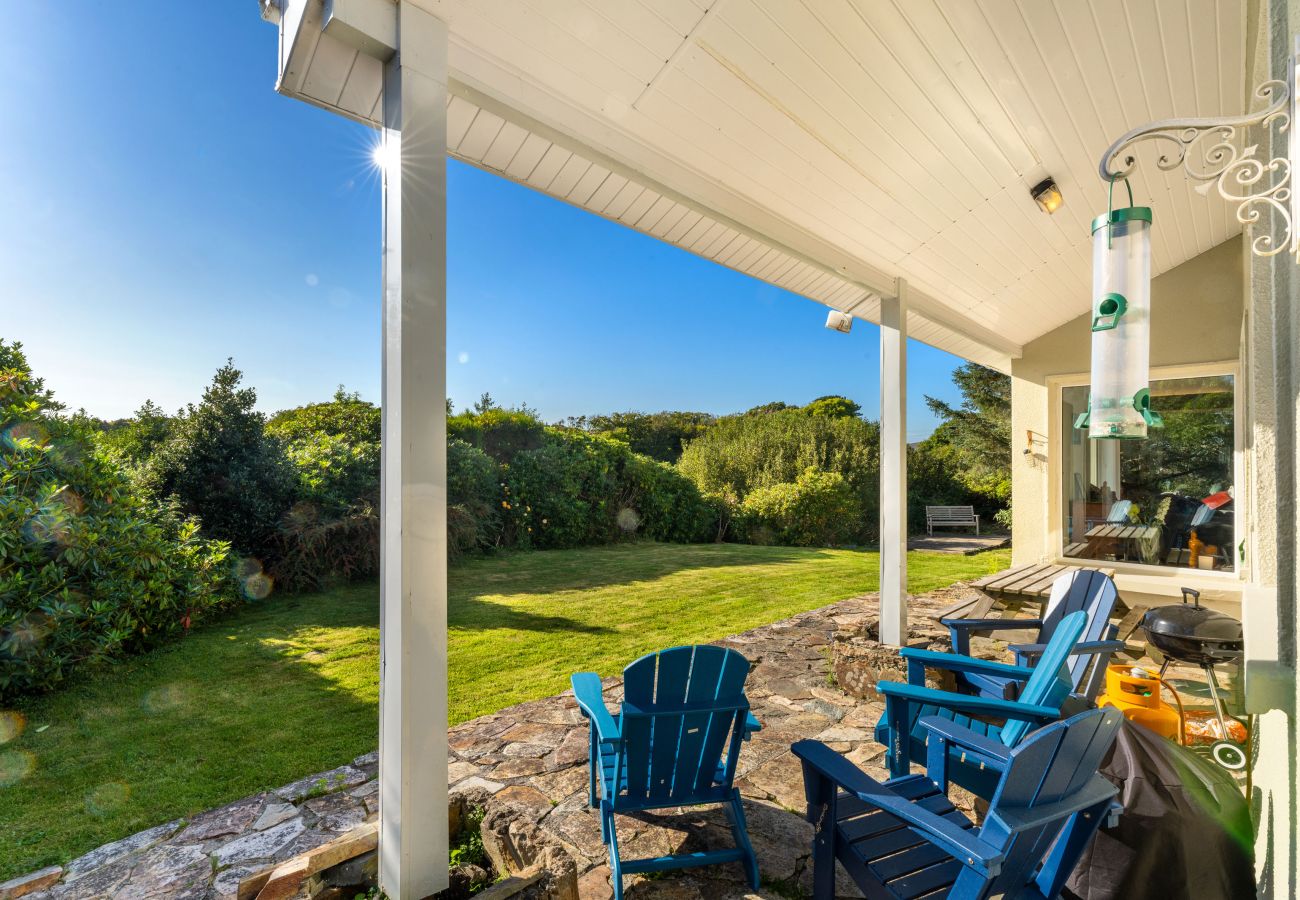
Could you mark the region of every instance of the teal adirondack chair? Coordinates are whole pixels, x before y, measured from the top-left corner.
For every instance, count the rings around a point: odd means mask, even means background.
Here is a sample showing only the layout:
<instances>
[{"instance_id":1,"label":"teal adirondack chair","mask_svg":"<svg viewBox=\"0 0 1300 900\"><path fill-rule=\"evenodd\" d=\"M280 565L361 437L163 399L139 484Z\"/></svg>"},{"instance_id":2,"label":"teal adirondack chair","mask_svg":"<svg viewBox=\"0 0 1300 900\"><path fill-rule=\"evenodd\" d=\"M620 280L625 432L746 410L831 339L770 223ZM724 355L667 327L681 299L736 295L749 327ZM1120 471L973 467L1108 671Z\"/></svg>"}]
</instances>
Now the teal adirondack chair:
<instances>
[{"instance_id":1,"label":"teal adirondack chair","mask_svg":"<svg viewBox=\"0 0 1300 900\"><path fill-rule=\"evenodd\" d=\"M1091 710L1040 729L1012 748L947 719L928 715L919 721L929 736L928 772L877 782L828 747L816 741L799 741L791 749L802 760L809 821L816 825L813 847L814 900L832 900L835 895L835 866L837 860L867 897L906 900L919 897L976 900L993 897L1056 898L1100 824L1109 817L1112 826L1121 809L1114 799L1119 789L1097 773L1100 762L1115 740L1123 715L1113 708ZM956 751L978 761L994 774L996 784L984 821L978 828L947 800L948 771Z\"/></svg>"},{"instance_id":2,"label":"teal adirondack chair","mask_svg":"<svg viewBox=\"0 0 1300 900\"><path fill-rule=\"evenodd\" d=\"M876 740L887 747L887 763L892 777L907 776L912 762L925 763L927 756L926 742L930 732L919 723L926 716L939 716L953 721L1010 748L1016 746L1032 729L1063 718L1062 707L1070 697L1074 686L1068 664L1088 622L1088 613L1079 610L1066 616L1058 625L1035 667L1014 666L952 654L904 648L899 652L908 663L908 683L880 682L877 687L886 697L886 708L876 728ZM1017 701L944 691L925 687L925 668L994 675L1022 683ZM947 778L987 800L997 785L996 773L954 748Z\"/></svg>"},{"instance_id":3,"label":"teal adirondack chair","mask_svg":"<svg viewBox=\"0 0 1300 900\"><path fill-rule=\"evenodd\" d=\"M672 648L639 658L624 669L624 697L619 715L611 715L604 704L599 677L593 673L573 674L571 681L579 707L590 723L590 805L600 810L602 839L608 847L615 900L622 900L622 876L740 861L752 888L759 888L759 868L748 837L740 794L733 784L742 741L762 727L750 712L743 688L751 664L741 653L713 646L699 645ZM621 859L614 814L713 803L723 804L731 824L736 848L635 860Z\"/></svg>"},{"instance_id":4,"label":"teal adirondack chair","mask_svg":"<svg viewBox=\"0 0 1300 900\"><path fill-rule=\"evenodd\" d=\"M1097 570L1079 570L1056 578L1041 619L1019 619L997 618L969 619L945 618L940 621L949 628L954 653L968 657L971 632L986 632L1037 629L1034 643L1010 646L1016 665L1032 667L1065 616L1080 610L1088 614L1088 624L1068 664L1075 693L1090 702L1094 700L1104 683L1106 669L1113 654L1126 648L1124 642L1117 640L1118 627L1109 621L1118 598L1115 584L1109 576ZM992 673L976 672L955 672L959 687L982 696L1015 698L1016 681Z\"/></svg>"}]
</instances>

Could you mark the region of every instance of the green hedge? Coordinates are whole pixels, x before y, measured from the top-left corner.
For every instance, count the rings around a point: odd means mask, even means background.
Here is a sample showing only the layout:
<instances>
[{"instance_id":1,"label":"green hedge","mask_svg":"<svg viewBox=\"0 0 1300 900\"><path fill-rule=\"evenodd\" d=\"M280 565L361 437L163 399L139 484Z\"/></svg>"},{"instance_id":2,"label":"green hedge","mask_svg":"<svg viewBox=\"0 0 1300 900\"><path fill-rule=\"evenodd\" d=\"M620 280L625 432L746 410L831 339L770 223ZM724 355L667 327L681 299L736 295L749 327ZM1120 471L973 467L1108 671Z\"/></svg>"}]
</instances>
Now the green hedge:
<instances>
[{"instance_id":1,"label":"green hedge","mask_svg":"<svg viewBox=\"0 0 1300 900\"><path fill-rule=\"evenodd\" d=\"M504 469L502 505L506 544L521 549L560 548L605 543L637 536L669 541L693 541L710 539L715 531L713 510L693 484L672 467L632 452L621 440L567 429L546 429L542 446L518 453Z\"/></svg>"},{"instance_id":2,"label":"green hedge","mask_svg":"<svg viewBox=\"0 0 1300 900\"><path fill-rule=\"evenodd\" d=\"M844 541L863 544L874 540L878 530L879 426L852 415L815 415L806 409L778 409L721 418L704 434L687 445L677 466L705 495L713 496L734 521L726 527L729 538L746 539L740 531L745 515L744 502L755 490L796 483L810 470L841 475L854 501Z\"/></svg>"},{"instance_id":3,"label":"green hedge","mask_svg":"<svg viewBox=\"0 0 1300 900\"><path fill-rule=\"evenodd\" d=\"M188 630L196 621L238 601L227 543L200 538L196 521L183 518L173 506L155 504L142 494L118 463L96 448L94 427L84 421L64 416L41 380L33 377L19 344L0 344L0 703L56 685L78 668L136 651Z\"/></svg>"}]
</instances>

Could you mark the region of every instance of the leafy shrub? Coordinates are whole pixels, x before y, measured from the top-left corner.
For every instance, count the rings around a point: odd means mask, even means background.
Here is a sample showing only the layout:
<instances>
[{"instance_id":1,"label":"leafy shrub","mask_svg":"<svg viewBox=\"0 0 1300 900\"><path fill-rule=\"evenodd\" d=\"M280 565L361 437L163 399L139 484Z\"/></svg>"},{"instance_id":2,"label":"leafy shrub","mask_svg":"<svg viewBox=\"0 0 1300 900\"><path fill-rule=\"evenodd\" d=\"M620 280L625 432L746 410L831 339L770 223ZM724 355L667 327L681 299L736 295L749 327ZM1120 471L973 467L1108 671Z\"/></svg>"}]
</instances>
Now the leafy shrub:
<instances>
[{"instance_id":1,"label":"leafy shrub","mask_svg":"<svg viewBox=\"0 0 1300 900\"><path fill-rule=\"evenodd\" d=\"M626 446L613 439L570 431L551 430L540 447L517 453L509 464L503 467L505 484L501 504L508 543L517 548L553 549L603 543L613 539L615 532L618 463L621 454L628 454Z\"/></svg>"},{"instance_id":2,"label":"leafy shrub","mask_svg":"<svg viewBox=\"0 0 1300 900\"><path fill-rule=\"evenodd\" d=\"M252 388L238 388L243 375L229 362L217 372L198 405L190 404L145 466L144 481L157 497L177 496L183 511L201 518L206 534L228 540L240 553L256 555L267 553L282 517L293 501L296 477L279 440L264 433L264 416L254 410L257 395Z\"/></svg>"},{"instance_id":3,"label":"leafy shrub","mask_svg":"<svg viewBox=\"0 0 1300 900\"><path fill-rule=\"evenodd\" d=\"M858 417L861 411L861 405L841 395L827 395L816 399L802 408L808 415L839 418Z\"/></svg>"},{"instance_id":4,"label":"leafy shrub","mask_svg":"<svg viewBox=\"0 0 1300 900\"><path fill-rule=\"evenodd\" d=\"M20 695L52 688L79 667L137 651L185 631L196 621L236 601L225 543L200 538L196 521L182 518L174 507L153 505L130 480L118 461L96 447L93 431L82 421L66 418L40 379L34 378L19 345L0 342L0 705Z\"/></svg>"},{"instance_id":5,"label":"leafy shrub","mask_svg":"<svg viewBox=\"0 0 1300 900\"><path fill-rule=\"evenodd\" d=\"M481 450L498 463L507 464L520 452L539 449L543 445L546 428L536 414L526 409L504 409L492 406L485 394L485 408L478 412L464 412L448 418L447 426L449 438L457 438Z\"/></svg>"},{"instance_id":6,"label":"leafy shrub","mask_svg":"<svg viewBox=\"0 0 1300 900\"><path fill-rule=\"evenodd\" d=\"M859 499L842 474L809 468L793 482L760 487L748 494L741 505L744 532L755 542L799 546L824 546L841 544L852 539L859 526L860 516Z\"/></svg>"},{"instance_id":7,"label":"leafy shrub","mask_svg":"<svg viewBox=\"0 0 1300 900\"><path fill-rule=\"evenodd\" d=\"M788 409L722 418L700 438L688 444L677 466L704 494L724 498L719 502L739 504L756 489L795 482L810 469L841 474L857 500L857 514L849 536L854 542L872 541L878 529L879 426L856 417L812 416L803 411Z\"/></svg>"},{"instance_id":8,"label":"leafy shrub","mask_svg":"<svg viewBox=\"0 0 1300 900\"><path fill-rule=\"evenodd\" d=\"M163 409L147 399L131 419L111 424L98 436L100 446L122 462L137 468L142 467L170 434L173 418L164 414Z\"/></svg>"},{"instance_id":9,"label":"leafy shrub","mask_svg":"<svg viewBox=\"0 0 1300 900\"><path fill-rule=\"evenodd\" d=\"M378 502L380 479L381 410L355 393L346 393L341 385L330 402L307 405L278 413L266 424L265 433L284 442L286 455L297 471L298 480L297 499L318 505L325 516L339 516L355 505L374 505Z\"/></svg>"},{"instance_id":10,"label":"leafy shrub","mask_svg":"<svg viewBox=\"0 0 1300 900\"><path fill-rule=\"evenodd\" d=\"M450 558L456 559L466 553L493 547L499 540L501 529L501 508L502 488L499 467L482 451L458 439L448 440L447 450L448 546Z\"/></svg>"},{"instance_id":11,"label":"leafy shrub","mask_svg":"<svg viewBox=\"0 0 1300 900\"><path fill-rule=\"evenodd\" d=\"M303 503L295 506L285 518L271 542L269 574L277 588L288 591L318 590L337 580L349 580L378 575L380 559L380 520L376 506L362 503L339 516L323 517L315 504Z\"/></svg>"},{"instance_id":12,"label":"leafy shrub","mask_svg":"<svg viewBox=\"0 0 1300 900\"><path fill-rule=\"evenodd\" d=\"M718 527L718 510L707 501L693 483L673 467L661 461L630 452L623 460L620 475L621 488L617 503L616 524L625 531L629 513L637 517L640 535L659 541L682 543L702 542L716 539Z\"/></svg>"},{"instance_id":13,"label":"leafy shrub","mask_svg":"<svg viewBox=\"0 0 1300 900\"><path fill-rule=\"evenodd\" d=\"M713 423L715 416L705 413L665 411L651 414L628 412L573 418L568 421L572 427L625 441L632 451L663 462L674 463L680 458L685 443L701 435Z\"/></svg>"},{"instance_id":14,"label":"leafy shrub","mask_svg":"<svg viewBox=\"0 0 1300 900\"><path fill-rule=\"evenodd\" d=\"M691 541L711 539L716 519L711 507L690 481L667 465L632 452L625 443L610 437L557 428L547 430L542 447L519 453L504 470L502 507L507 543L518 548L559 548L604 543L635 536L668 541Z\"/></svg>"}]
</instances>

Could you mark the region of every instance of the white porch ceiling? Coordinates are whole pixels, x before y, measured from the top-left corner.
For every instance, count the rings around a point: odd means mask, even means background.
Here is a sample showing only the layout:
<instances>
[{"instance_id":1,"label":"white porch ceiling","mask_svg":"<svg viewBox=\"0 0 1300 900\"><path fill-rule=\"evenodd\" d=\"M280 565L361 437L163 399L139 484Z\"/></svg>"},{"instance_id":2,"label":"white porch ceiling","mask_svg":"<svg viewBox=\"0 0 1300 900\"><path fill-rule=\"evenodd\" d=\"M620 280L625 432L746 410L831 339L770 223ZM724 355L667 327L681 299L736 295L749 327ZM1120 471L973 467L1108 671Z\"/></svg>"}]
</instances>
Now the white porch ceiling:
<instances>
[{"instance_id":1,"label":"white porch ceiling","mask_svg":"<svg viewBox=\"0 0 1300 900\"><path fill-rule=\"evenodd\" d=\"M1090 219L1107 208L1106 187L1096 174L1097 159L1115 136L1153 118L1238 114L1243 111L1244 0L530 0L401 0L420 3L449 24L452 98L449 108L449 148L456 156L805 296L876 322L879 298L902 275L912 287L911 337L1004 370L1022 345L1089 309ZM1137 202L1154 207L1153 270L1162 273L1240 232L1225 202L1200 195L1180 172L1166 174L1141 165L1133 183ZM301 30L314 45L282 77L281 89L372 123L377 117L379 64L316 27ZM1066 205L1050 218L1029 197L1029 187L1048 174L1062 187ZM285 15L323 16L320 0L292 0Z\"/></svg>"}]
</instances>

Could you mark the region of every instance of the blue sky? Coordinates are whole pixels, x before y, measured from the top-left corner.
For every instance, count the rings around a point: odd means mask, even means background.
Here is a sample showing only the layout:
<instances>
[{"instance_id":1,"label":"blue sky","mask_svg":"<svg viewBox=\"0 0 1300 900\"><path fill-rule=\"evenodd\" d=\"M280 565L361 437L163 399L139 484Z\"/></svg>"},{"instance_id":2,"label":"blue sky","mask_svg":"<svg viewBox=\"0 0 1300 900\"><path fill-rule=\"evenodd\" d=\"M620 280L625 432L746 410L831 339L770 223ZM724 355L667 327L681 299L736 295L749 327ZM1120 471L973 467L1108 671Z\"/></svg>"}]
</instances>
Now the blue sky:
<instances>
[{"instance_id":1,"label":"blue sky","mask_svg":"<svg viewBox=\"0 0 1300 900\"><path fill-rule=\"evenodd\" d=\"M171 410L195 398L226 356L233 356L267 412L328 397L340 383L376 401L379 393L379 182L370 160L372 131L274 93L276 32L258 18L253 0L173 4L70 2L10 5L0 37L0 180L0 337L24 341L32 364L65 403L107 418L129 415L147 397ZM549 420L618 409L736 411L776 399L799 404L829 392L852 396L872 418L878 413L877 330L860 321L848 337L824 329L825 308L469 167L452 162L449 173L448 391L459 409L487 390L502 404L528 403ZM960 359L913 342L909 349L909 436L922 438L934 425L921 394L955 398L949 375Z\"/></svg>"}]
</instances>

